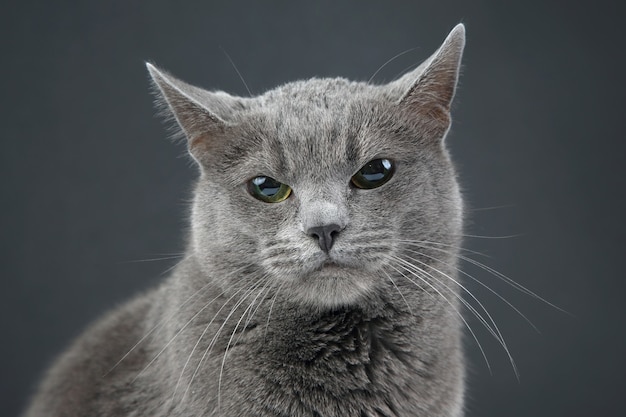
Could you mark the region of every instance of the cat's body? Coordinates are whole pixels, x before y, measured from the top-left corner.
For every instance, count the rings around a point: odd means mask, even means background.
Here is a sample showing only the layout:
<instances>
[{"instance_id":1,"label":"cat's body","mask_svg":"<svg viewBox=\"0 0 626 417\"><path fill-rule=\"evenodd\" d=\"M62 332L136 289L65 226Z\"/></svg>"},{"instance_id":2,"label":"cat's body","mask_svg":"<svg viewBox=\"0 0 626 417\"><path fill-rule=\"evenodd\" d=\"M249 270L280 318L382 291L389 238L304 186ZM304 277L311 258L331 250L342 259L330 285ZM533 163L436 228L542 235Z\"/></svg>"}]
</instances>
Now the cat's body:
<instances>
[{"instance_id":1,"label":"cat's body","mask_svg":"<svg viewBox=\"0 0 626 417\"><path fill-rule=\"evenodd\" d=\"M464 28L458 25L436 54L414 71L389 85L377 86L338 79L312 80L288 84L257 98L238 98L189 86L150 66L152 78L188 139L190 151L201 168L192 210L191 237L186 256L162 285L114 311L87 331L51 370L26 416L321 416L325 417L372 416L462 416L464 375L455 265L462 231L462 204L452 165L442 143L450 123L449 111L464 43Z\"/></svg>"}]
</instances>

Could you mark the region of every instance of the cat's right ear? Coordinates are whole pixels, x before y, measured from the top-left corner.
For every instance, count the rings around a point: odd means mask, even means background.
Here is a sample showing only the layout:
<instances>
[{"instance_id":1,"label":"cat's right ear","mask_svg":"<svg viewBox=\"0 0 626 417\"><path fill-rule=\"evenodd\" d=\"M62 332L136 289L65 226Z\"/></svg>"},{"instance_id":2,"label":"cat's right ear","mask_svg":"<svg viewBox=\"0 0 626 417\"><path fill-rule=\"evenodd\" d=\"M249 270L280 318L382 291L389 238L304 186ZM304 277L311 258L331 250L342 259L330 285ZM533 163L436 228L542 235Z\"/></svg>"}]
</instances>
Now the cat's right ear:
<instances>
[{"instance_id":1,"label":"cat's right ear","mask_svg":"<svg viewBox=\"0 0 626 417\"><path fill-rule=\"evenodd\" d=\"M157 103L167 114L171 114L182 130L188 141L190 151L194 157L199 158L198 152L209 151L212 146L223 134L229 123L217 114L226 114L235 104L236 98L224 93L214 93L195 87L175 78L166 72L157 68L149 63L145 63L153 82Z\"/></svg>"}]
</instances>

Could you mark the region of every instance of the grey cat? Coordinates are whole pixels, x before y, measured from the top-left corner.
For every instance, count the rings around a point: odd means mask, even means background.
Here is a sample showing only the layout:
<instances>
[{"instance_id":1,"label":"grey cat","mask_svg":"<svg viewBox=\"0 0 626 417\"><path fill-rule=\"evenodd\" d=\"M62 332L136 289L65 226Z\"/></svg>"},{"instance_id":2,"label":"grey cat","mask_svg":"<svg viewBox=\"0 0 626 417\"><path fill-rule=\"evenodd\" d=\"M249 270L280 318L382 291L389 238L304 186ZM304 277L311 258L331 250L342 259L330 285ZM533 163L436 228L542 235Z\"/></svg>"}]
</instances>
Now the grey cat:
<instances>
[{"instance_id":1,"label":"grey cat","mask_svg":"<svg viewBox=\"0 0 626 417\"><path fill-rule=\"evenodd\" d=\"M190 152L200 169L192 206L190 238L186 255L163 284L113 311L87 330L51 368L25 416L312 416L322 417L427 416L463 416L464 364L461 344L460 285L455 275L462 230L463 206L454 170L444 144L465 41L464 26L455 26L438 51L413 71L384 86L341 79L314 79L286 84L257 97L243 98L193 87L148 64L159 100L175 119L187 139Z\"/></svg>"}]
</instances>

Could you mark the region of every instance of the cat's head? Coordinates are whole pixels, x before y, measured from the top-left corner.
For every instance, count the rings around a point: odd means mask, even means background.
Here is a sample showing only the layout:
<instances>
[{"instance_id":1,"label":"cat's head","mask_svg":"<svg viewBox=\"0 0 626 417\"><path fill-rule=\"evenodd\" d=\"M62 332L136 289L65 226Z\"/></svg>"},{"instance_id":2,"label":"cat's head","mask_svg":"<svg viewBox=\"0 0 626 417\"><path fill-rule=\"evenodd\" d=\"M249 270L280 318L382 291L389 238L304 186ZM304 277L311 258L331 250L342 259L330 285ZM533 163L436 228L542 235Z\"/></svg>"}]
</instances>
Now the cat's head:
<instances>
[{"instance_id":1,"label":"cat's head","mask_svg":"<svg viewBox=\"0 0 626 417\"><path fill-rule=\"evenodd\" d=\"M443 142L450 124L450 107L456 85L464 42L464 27L460 24L449 35L437 52L415 70L386 85L374 85L342 79L314 79L286 84L257 97L243 98L193 87L148 64L158 95L186 136L191 154L201 169L192 212L192 251L207 273L220 280L227 291L245 291L257 283L270 284L288 298L322 307L333 307L353 303L388 287L406 268L400 260L408 242L435 242L452 247L458 245L462 221L462 205L453 169ZM451 260L440 254L437 259Z\"/></svg>"}]
</instances>

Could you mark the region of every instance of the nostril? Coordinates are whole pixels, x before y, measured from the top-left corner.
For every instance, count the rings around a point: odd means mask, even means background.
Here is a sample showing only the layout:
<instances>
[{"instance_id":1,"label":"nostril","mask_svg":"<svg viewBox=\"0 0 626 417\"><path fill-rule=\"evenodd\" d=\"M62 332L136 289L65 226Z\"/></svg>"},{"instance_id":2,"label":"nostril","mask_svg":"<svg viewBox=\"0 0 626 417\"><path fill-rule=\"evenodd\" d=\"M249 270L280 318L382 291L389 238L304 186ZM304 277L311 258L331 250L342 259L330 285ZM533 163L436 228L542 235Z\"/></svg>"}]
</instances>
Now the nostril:
<instances>
[{"instance_id":1,"label":"nostril","mask_svg":"<svg viewBox=\"0 0 626 417\"><path fill-rule=\"evenodd\" d=\"M342 228L336 224L328 224L328 225L312 227L307 230L306 233L311 236L317 239L320 247L324 252L328 253L332 247L336 238Z\"/></svg>"}]
</instances>

